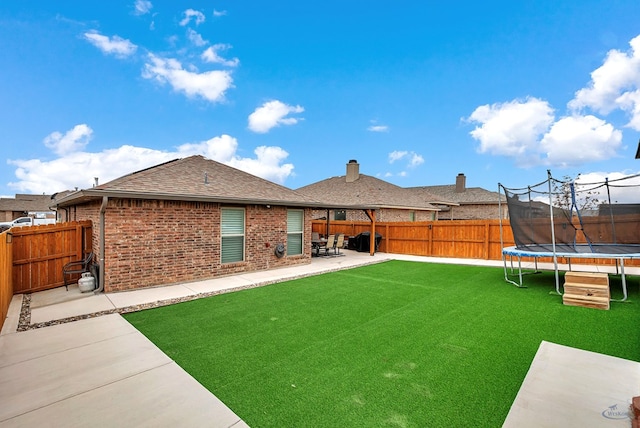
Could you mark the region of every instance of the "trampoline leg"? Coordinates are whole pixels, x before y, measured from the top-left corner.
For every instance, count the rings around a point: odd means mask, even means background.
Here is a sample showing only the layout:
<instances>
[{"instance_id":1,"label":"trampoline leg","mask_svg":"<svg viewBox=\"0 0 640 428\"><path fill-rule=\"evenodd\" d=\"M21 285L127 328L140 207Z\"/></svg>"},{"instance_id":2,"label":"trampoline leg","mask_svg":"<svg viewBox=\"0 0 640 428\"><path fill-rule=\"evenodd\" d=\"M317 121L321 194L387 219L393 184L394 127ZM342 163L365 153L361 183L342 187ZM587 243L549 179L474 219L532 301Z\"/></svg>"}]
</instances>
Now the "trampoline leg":
<instances>
[{"instance_id":1,"label":"trampoline leg","mask_svg":"<svg viewBox=\"0 0 640 428\"><path fill-rule=\"evenodd\" d=\"M623 299L620 300L616 299L611 299L611 301L617 301L622 302L626 301L627 297L627 291L626 278L624 270L624 260L620 258L620 271L622 284L623 292Z\"/></svg>"},{"instance_id":2,"label":"trampoline leg","mask_svg":"<svg viewBox=\"0 0 640 428\"><path fill-rule=\"evenodd\" d=\"M526 286L523 286L522 273L520 262L520 257L518 257L519 265L519 284L513 280L509 279L509 274L507 268L507 264L505 255L503 253L503 261L504 273L505 281L514 285L520 288L526 288ZM512 275L514 271L513 262L513 255L509 255L510 263L510 268Z\"/></svg>"},{"instance_id":3,"label":"trampoline leg","mask_svg":"<svg viewBox=\"0 0 640 428\"><path fill-rule=\"evenodd\" d=\"M505 281L508 281L507 264L506 257L503 253L502 257L503 259L503 265Z\"/></svg>"},{"instance_id":4,"label":"trampoline leg","mask_svg":"<svg viewBox=\"0 0 640 428\"><path fill-rule=\"evenodd\" d=\"M521 260L521 256L518 256L518 263L519 281L519 286L521 287L523 283L522 273Z\"/></svg>"}]
</instances>

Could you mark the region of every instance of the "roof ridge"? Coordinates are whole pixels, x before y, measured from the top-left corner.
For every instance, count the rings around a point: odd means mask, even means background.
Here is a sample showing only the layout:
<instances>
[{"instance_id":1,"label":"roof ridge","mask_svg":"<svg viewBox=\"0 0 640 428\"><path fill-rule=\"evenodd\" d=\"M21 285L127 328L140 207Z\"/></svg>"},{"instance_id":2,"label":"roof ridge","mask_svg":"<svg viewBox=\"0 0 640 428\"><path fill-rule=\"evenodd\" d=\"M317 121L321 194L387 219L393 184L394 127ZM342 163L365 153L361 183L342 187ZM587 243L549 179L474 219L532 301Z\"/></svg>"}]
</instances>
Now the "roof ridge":
<instances>
[{"instance_id":1,"label":"roof ridge","mask_svg":"<svg viewBox=\"0 0 640 428\"><path fill-rule=\"evenodd\" d=\"M148 173L153 170L163 169L166 165L176 163L182 161L189 158L176 158L171 160L155 165L135 171L129 173L122 176L118 177L103 184L94 187L94 189L108 189L108 185L113 185L124 181L134 176L139 176Z\"/></svg>"}]
</instances>

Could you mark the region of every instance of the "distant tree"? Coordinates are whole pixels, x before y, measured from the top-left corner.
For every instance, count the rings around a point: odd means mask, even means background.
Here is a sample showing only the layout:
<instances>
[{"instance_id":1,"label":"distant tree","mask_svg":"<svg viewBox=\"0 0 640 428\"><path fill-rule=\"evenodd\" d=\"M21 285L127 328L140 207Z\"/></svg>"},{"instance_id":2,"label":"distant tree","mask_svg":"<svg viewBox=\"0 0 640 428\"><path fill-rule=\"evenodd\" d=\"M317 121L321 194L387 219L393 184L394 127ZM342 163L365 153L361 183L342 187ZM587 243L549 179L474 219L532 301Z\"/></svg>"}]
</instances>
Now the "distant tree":
<instances>
[{"instance_id":1,"label":"distant tree","mask_svg":"<svg viewBox=\"0 0 640 428\"><path fill-rule=\"evenodd\" d=\"M569 210L572 208L572 204L571 183L575 183L580 174L575 178L570 177L572 176L565 175L561 181L555 179L552 184L553 192L553 200L554 206L564 209ZM575 184L576 202L576 208L582 212L584 210L593 210L598 208L598 206L601 202L598 197L598 193L592 190L581 190L579 184Z\"/></svg>"}]
</instances>

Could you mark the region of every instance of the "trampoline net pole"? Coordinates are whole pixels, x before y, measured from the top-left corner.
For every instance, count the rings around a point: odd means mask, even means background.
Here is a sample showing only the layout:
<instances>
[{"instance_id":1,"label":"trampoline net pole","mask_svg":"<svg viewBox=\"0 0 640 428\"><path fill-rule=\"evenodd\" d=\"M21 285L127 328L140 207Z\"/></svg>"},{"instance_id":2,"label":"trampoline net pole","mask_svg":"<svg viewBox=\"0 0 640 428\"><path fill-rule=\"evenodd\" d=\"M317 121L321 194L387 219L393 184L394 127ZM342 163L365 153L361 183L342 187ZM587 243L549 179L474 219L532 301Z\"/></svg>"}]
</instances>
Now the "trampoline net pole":
<instances>
[{"instance_id":1,"label":"trampoline net pole","mask_svg":"<svg viewBox=\"0 0 640 428\"><path fill-rule=\"evenodd\" d=\"M551 186L552 178L551 171L547 169L548 177L549 205L550 209L550 218L552 249L554 268L556 287L556 292L560 295L558 266L556 248L555 231L554 222L552 194L552 184Z\"/></svg>"}]
</instances>

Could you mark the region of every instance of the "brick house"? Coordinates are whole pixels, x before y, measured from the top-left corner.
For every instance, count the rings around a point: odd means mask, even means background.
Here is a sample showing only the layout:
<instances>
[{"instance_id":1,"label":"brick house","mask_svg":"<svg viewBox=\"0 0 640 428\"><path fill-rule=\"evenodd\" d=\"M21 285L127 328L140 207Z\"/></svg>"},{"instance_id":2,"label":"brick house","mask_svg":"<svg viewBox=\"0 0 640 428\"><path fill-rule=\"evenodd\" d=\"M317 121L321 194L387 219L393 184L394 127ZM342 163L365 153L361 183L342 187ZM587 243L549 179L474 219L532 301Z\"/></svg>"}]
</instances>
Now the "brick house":
<instances>
[{"instance_id":1,"label":"brick house","mask_svg":"<svg viewBox=\"0 0 640 428\"><path fill-rule=\"evenodd\" d=\"M446 185L424 186L407 188L420 194L421 193L436 195L443 199L455 202L457 205L442 206L438 216L439 219L459 220L482 219L496 219L500 218L500 202L502 205L503 216L506 218L507 209L505 196L479 187L466 188L466 177L462 172L456 176L456 180L455 184Z\"/></svg>"},{"instance_id":2,"label":"brick house","mask_svg":"<svg viewBox=\"0 0 640 428\"><path fill-rule=\"evenodd\" d=\"M457 204L446 199L426 191L416 191L394 185L378 178L360 173L358 164L356 160L350 160L346 166L346 175L333 177L296 189L297 192L316 200L329 201L338 208L327 210L314 210L313 219L326 218L333 220L365 221L369 219L363 210L347 208L353 205L376 206L376 220L382 222L428 221L437 219L437 214L442 208Z\"/></svg>"},{"instance_id":3,"label":"brick house","mask_svg":"<svg viewBox=\"0 0 640 428\"><path fill-rule=\"evenodd\" d=\"M226 275L310 263L311 259L311 214L314 207L323 206L311 198L285 187L200 156L192 156L175 160L126 175L104 184L66 194L55 201L59 215L63 221L89 220L93 222L92 247L99 265L99 291L111 292L206 279Z\"/></svg>"},{"instance_id":4,"label":"brick house","mask_svg":"<svg viewBox=\"0 0 640 428\"><path fill-rule=\"evenodd\" d=\"M19 217L30 216L40 218L56 218L56 213L50 208L53 203L52 196L44 194L43 195L25 194L16 194L14 198L0 198L0 222L12 221Z\"/></svg>"}]
</instances>

